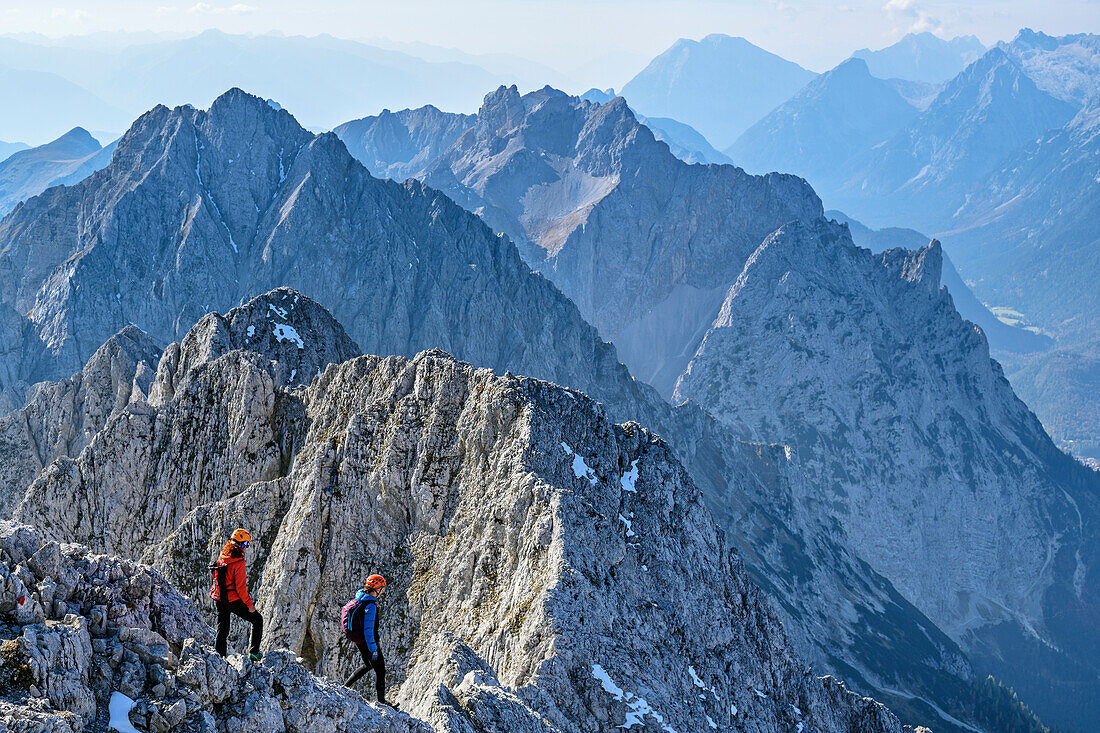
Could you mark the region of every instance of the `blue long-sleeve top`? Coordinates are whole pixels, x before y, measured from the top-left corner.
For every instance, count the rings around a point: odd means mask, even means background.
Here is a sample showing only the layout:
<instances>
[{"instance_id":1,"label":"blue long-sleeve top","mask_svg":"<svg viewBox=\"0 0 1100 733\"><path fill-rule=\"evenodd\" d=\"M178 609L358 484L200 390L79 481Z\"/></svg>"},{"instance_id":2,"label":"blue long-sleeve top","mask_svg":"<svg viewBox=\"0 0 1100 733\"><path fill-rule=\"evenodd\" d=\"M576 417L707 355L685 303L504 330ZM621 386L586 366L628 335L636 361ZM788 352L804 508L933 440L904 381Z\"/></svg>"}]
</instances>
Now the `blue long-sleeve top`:
<instances>
[{"instance_id":1,"label":"blue long-sleeve top","mask_svg":"<svg viewBox=\"0 0 1100 733\"><path fill-rule=\"evenodd\" d=\"M364 638L369 651L373 653L378 650L377 629L377 598L363 589L357 590L356 600L361 602L366 600L373 601L364 607L363 624Z\"/></svg>"}]
</instances>

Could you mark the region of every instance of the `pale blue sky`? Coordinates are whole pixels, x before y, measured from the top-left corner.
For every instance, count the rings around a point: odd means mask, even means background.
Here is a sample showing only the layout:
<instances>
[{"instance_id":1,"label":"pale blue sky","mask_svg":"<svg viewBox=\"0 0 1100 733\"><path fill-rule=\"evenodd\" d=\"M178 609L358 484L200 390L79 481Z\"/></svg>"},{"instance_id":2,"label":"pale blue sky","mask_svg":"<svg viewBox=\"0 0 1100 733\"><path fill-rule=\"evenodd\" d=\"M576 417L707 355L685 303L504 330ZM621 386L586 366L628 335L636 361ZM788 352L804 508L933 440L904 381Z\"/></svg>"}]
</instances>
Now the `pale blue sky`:
<instances>
[{"instance_id":1,"label":"pale blue sky","mask_svg":"<svg viewBox=\"0 0 1100 733\"><path fill-rule=\"evenodd\" d=\"M38 32L53 36L111 30L197 31L215 27L230 32L330 33L341 37L364 39L377 37L455 47L471 53L502 52L518 54L568 72L611 53L632 59L652 57L680 37L698 37L714 32L738 35L817 71L832 67L858 47L883 47L910 30L931 30L945 36L974 34L987 44L1010 37L1024 25L1051 33L1100 32L1100 2L1096 0L759 0L403 0L331 0L323 3L304 0L148 0L0 0L0 32Z\"/></svg>"}]
</instances>

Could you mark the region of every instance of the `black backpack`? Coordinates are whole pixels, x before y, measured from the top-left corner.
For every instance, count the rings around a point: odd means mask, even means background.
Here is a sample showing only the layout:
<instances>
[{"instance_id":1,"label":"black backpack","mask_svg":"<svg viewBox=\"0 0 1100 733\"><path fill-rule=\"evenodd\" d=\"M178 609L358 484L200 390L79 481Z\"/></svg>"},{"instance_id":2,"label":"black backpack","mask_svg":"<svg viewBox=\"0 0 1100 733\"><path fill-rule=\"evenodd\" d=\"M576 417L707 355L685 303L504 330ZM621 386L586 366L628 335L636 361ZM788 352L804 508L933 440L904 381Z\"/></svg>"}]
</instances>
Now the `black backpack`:
<instances>
[{"instance_id":1,"label":"black backpack","mask_svg":"<svg viewBox=\"0 0 1100 733\"><path fill-rule=\"evenodd\" d=\"M228 567L224 565L218 565L216 562L209 566L213 577L218 586L219 592L219 601L224 602L228 602L228 592L227 575Z\"/></svg>"}]
</instances>

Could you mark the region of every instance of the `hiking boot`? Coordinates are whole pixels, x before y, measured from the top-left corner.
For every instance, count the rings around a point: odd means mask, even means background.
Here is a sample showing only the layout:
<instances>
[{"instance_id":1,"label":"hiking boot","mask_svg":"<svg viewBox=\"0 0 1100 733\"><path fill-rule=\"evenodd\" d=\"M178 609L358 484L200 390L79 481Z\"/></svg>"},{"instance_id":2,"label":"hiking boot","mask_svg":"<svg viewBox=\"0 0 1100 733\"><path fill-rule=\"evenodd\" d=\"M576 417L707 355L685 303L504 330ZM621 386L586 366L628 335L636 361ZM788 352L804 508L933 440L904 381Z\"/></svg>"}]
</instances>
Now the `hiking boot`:
<instances>
[{"instance_id":1,"label":"hiking boot","mask_svg":"<svg viewBox=\"0 0 1100 733\"><path fill-rule=\"evenodd\" d=\"M250 651L248 656L252 662L259 663L263 658L262 652L256 651Z\"/></svg>"}]
</instances>

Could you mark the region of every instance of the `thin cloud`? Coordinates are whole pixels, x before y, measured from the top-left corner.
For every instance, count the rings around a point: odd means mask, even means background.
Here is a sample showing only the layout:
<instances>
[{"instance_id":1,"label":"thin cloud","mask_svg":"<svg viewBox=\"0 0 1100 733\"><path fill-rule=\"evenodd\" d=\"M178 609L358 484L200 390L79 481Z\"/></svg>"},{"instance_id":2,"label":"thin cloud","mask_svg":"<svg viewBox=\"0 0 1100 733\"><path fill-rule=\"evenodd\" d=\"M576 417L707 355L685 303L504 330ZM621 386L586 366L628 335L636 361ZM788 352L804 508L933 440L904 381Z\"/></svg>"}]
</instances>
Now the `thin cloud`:
<instances>
[{"instance_id":1,"label":"thin cloud","mask_svg":"<svg viewBox=\"0 0 1100 733\"><path fill-rule=\"evenodd\" d=\"M67 21L75 23L82 23L89 19L89 15L86 11L68 8L55 7L51 9L50 15L53 20Z\"/></svg>"},{"instance_id":2,"label":"thin cloud","mask_svg":"<svg viewBox=\"0 0 1100 733\"><path fill-rule=\"evenodd\" d=\"M888 0L883 7L884 12L891 18L906 24L906 31L915 33L924 32L943 32L944 24L941 19L929 13L919 6L916 0Z\"/></svg>"},{"instance_id":3,"label":"thin cloud","mask_svg":"<svg viewBox=\"0 0 1100 733\"><path fill-rule=\"evenodd\" d=\"M206 2L199 2L188 9L188 13L199 14L232 15L245 15L255 12L257 7L240 3L229 6L215 6Z\"/></svg>"}]
</instances>

